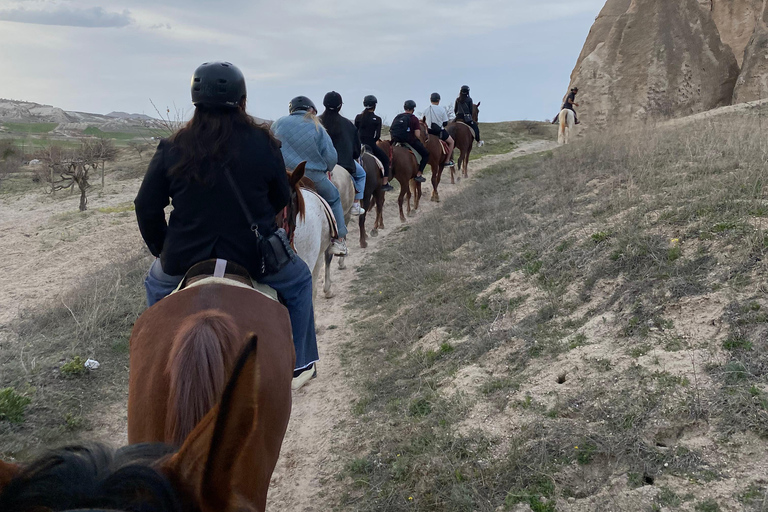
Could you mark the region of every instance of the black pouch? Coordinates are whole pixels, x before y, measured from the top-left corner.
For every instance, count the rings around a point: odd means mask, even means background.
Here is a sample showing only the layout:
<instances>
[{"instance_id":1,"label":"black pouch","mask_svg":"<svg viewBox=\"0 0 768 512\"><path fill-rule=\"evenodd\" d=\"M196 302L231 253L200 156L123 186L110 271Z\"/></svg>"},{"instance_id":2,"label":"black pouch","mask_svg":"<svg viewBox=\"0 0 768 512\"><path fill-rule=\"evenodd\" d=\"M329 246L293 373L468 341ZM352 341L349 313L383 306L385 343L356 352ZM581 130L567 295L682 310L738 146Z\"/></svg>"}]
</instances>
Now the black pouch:
<instances>
[{"instance_id":1,"label":"black pouch","mask_svg":"<svg viewBox=\"0 0 768 512\"><path fill-rule=\"evenodd\" d=\"M295 254L290 245L285 229L279 228L276 232L267 237L260 237L259 243L262 261L262 271L264 275L271 275L277 273L293 260Z\"/></svg>"}]
</instances>

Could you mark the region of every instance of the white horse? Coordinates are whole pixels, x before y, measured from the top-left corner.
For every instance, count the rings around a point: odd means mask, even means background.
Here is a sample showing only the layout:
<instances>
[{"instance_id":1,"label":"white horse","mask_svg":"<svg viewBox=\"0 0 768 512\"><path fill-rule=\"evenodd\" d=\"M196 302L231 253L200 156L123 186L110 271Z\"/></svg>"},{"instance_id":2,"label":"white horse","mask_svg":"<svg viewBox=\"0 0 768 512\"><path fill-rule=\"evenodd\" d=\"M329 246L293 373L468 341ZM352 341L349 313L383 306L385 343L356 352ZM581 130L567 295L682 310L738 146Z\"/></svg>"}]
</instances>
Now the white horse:
<instances>
[{"instance_id":1,"label":"white horse","mask_svg":"<svg viewBox=\"0 0 768 512\"><path fill-rule=\"evenodd\" d=\"M569 109L562 109L559 116L558 144L569 144L572 135L575 130L575 113Z\"/></svg>"},{"instance_id":2,"label":"white horse","mask_svg":"<svg viewBox=\"0 0 768 512\"><path fill-rule=\"evenodd\" d=\"M325 212L325 207L320 199L313 192L302 189L301 193L305 203L305 217L297 219L294 237L294 244L297 254L311 269L313 278L313 301L316 295L318 279L324 264L325 266L325 281L323 290L326 298L334 297L331 287L331 263L333 256L331 249L331 228ZM338 166L333 171L332 181L339 190L346 221L348 221L354 197L354 183L349 173L344 169ZM344 259L340 259L340 268L344 268L342 264Z\"/></svg>"}]
</instances>

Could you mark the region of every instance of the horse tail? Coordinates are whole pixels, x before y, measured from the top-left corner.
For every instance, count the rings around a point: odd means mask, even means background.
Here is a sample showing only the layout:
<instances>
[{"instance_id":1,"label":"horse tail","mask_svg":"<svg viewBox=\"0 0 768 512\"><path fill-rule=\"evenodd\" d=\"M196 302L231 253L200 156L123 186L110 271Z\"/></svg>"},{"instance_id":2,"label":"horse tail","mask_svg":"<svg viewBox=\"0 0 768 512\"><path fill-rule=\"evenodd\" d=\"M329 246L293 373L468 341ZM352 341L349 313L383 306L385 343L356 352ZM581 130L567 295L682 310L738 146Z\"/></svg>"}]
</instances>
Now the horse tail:
<instances>
[{"instance_id":1,"label":"horse tail","mask_svg":"<svg viewBox=\"0 0 768 512\"><path fill-rule=\"evenodd\" d=\"M232 317L224 313L212 310L207 310L190 317L183 325L173 341L167 368L170 384L167 408L166 425L166 439L180 446L197 424L218 401L227 383L228 374L236 358L235 350L237 346L238 329Z\"/></svg>"}]
</instances>

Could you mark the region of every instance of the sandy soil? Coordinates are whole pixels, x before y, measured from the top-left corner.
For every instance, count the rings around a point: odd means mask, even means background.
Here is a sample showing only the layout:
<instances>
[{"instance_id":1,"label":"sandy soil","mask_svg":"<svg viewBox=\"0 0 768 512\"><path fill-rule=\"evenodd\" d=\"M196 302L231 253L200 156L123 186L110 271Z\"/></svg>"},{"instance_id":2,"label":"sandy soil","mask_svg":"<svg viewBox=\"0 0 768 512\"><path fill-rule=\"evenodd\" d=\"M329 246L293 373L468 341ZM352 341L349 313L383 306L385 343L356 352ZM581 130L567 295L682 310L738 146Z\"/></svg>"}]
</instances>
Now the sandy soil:
<instances>
[{"instance_id":1,"label":"sandy soil","mask_svg":"<svg viewBox=\"0 0 768 512\"><path fill-rule=\"evenodd\" d=\"M354 333L348 322L357 314L354 305L347 303L357 267L390 240L400 224L395 194L388 194L384 210L384 222L386 227L377 238L368 237L368 249L360 249L358 244L359 232L356 222L351 223L349 237L350 255L347 259L347 270L339 270L335 261L332 276L335 297L327 300L319 293L315 309L321 361L318 365L318 377L294 394L293 410L281 456L270 487L269 510L313 511L326 509L324 502L332 498L337 484L334 477L342 469L337 462L343 457L339 451L347 439L348 431L346 426L356 421L350 412L357 394L350 387L350 377L341 362L345 344L354 340ZM509 154L488 156L469 163L469 180L463 180L452 186L445 171L439 191L443 200L458 192L481 169L517 157L551 149L557 145L550 141L537 141L523 144ZM424 196L417 215L407 221L414 222L421 216L439 207L439 203L430 202L431 185L427 182L423 187ZM373 219L368 216L368 231Z\"/></svg>"}]
</instances>

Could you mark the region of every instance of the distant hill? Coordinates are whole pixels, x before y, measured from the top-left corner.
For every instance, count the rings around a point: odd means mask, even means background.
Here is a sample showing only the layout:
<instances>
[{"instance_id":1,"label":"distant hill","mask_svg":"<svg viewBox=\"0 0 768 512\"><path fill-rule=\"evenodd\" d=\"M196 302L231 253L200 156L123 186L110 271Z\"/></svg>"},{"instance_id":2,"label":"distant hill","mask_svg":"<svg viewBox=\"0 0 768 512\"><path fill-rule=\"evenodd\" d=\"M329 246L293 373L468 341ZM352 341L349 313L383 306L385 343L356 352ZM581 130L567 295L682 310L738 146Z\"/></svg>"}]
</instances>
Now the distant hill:
<instances>
[{"instance_id":1,"label":"distant hill","mask_svg":"<svg viewBox=\"0 0 768 512\"><path fill-rule=\"evenodd\" d=\"M57 130L65 131L83 129L89 126L95 127L103 131L130 131L136 128L161 128L161 121L143 114L130 114L122 112L112 112L106 115L73 111L66 111L57 107L29 102L4 99L0 99L0 122L13 123L59 123Z\"/></svg>"}]
</instances>

